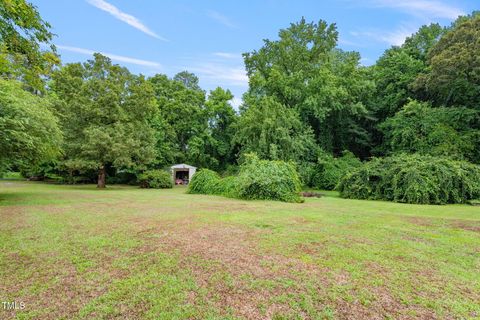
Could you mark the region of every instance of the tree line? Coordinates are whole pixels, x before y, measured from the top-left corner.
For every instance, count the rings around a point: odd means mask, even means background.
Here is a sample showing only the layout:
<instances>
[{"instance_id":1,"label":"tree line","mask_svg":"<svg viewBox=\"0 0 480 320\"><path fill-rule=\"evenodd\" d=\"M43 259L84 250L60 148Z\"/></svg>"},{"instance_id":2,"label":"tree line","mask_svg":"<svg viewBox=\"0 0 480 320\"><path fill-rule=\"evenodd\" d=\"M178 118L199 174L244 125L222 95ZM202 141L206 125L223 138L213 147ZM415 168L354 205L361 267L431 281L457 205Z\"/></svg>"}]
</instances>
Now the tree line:
<instances>
[{"instance_id":1,"label":"tree line","mask_svg":"<svg viewBox=\"0 0 480 320\"><path fill-rule=\"evenodd\" d=\"M198 167L233 174L248 153L256 153L260 159L294 161L304 184L315 186L320 168L344 158L349 163L359 163L372 157L385 157L397 154L421 154L480 164L480 15L476 12L459 18L448 27L432 24L423 26L401 45L388 48L373 66L362 66L360 53L338 49L338 32L334 24L301 20L280 31L276 40L265 40L260 49L243 54L249 87L237 112L230 103L233 97L230 91L219 87L207 93L199 85L199 79L193 73L183 71L171 78L162 74L147 77L131 73L128 69L115 64L107 57L96 53L88 62L62 64L52 42L54 36L34 6L24 0L0 2L0 171L19 170L26 176L53 176L68 182L96 180L100 188L107 182L130 182L146 171L184 162Z\"/></svg>"}]
</instances>

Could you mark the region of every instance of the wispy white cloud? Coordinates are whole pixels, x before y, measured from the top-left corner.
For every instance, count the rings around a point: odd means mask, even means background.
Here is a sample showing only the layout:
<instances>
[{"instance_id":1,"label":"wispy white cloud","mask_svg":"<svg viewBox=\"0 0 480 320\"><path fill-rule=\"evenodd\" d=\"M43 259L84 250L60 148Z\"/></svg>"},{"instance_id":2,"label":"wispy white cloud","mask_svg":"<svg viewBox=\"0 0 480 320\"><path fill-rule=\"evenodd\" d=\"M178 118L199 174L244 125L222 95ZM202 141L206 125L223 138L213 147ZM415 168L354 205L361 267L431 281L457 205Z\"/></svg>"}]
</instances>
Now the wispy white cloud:
<instances>
[{"instance_id":1,"label":"wispy white cloud","mask_svg":"<svg viewBox=\"0 0 480 320\"><path fill-rule=\"evenodd\" d=\"M403 25L393 31L389 31L375 30L372 29L364 31L354 31L350 32L351 35L361 39L362 38L380 42L386 43L390 45L394 45L399 46L403 44L406 38L410 36L418 30L417 26Z\"/></svg>"},{"instance_id":2,"label":"wispy white cloud","mask_svg":"<svg viewBox=\"0 0 480 320\"><path fill-rule=\"evenodd\" d=\"M429 0L372 0L370 1L373 6L380 7L398 9L408 13L412 15L418 15L431 18L440 18L455 19L459 16L465 14L463 10L457 7L446 4L441 1Z\"/></svg>"},{"instance_id":3,"label":"wispy white cloud","mask_svg":"<svg viewBox=\"0 0 480 320\"><path fill-rule=\"evenodd\" d=\"M212 10L208 10L207 12L207 16L208 16L214 20L227 27L232 28L236 28L237 26L226 16L216 11Z\"/></svg>"},{"instance_id":4,"label":"wispy white cloud","mask_svg":"<svg viewBox=\"0 0 480 320\"><path fill-rule=\"evenodd\" d=\"M83 48L61 45L56 45L57 48L61 50L78 53L90 56L97 52L102 54L106 56L115 61L125 62L125 63L143 66L151 67L159 69L162 68L162 65L156 62L152 61L123 56L109 53L98 51Z\"/></svg>"},{"instance_id":5,"label":"wispy white cloud","mask_svg":"<svg viewBox=\"0 0 480 320\"><path fill-rule=\"evenodd\" d=\"M338 44L341 45L349 46L354 47L365 47L365 46L359 43L353 41L347 40L343 38L339 38L338 40Z\"/></svg>"},{"instance_id":6,"label":"wispy white cloud","mask_svg":"<svg viewBox=\"0 0 480 320\"><path fill-rule=\"evenodd\" d=\"M243 55L235 53L220 52L216 52L212 55L219 57L229 59L241 59Z\"/></svg>"},{"instance_id":7,"label":"wispy white cloud","mask_svg":"<svg viewBox=\"0 0 480 320\"><path fill-rule=\"evenodd\" d=\"M416 32L421 25L439 18L443 18L453 20L459 16L465 14L463 10L455 6L447 4L441 0L362 0L360 5L366 5L370 7L381 8L389 8L395 10L404 12L414 17L410 22L405 22L394 30L367 29L349 32L360 41L366 41L366 40L386 43L390 45L402 45L407 37Z\"/></svg>"},{"instance_id":8,"label":"wispy white cloud","mask_svg":"<svg viewBox=\"0 0 480 320\"><path fill-rule=\"evenodd\" d=\"M227 86L231 86L248 87L248 78L245 71L243 67L237 66L231 66L207 62L192 67L186 68L198 74L200 78L209 81L214 81L219 84Z\"/></svg>"},{"instance_id":9,"label":"wispy white cloud","mask_svg":"<svg viewBox=\"0 0 480 320\"><path fill-rule=\"evenodd\" d=\"M145 25L137 18L133 16L122 11L115 6L103 0L85 0L90 4L101 10L102 10L110 14L120 21L124 22L133 27L148 35L163 41L168 41L165 37L160 36L150 29Z\"/></svg>"}]
</instances>

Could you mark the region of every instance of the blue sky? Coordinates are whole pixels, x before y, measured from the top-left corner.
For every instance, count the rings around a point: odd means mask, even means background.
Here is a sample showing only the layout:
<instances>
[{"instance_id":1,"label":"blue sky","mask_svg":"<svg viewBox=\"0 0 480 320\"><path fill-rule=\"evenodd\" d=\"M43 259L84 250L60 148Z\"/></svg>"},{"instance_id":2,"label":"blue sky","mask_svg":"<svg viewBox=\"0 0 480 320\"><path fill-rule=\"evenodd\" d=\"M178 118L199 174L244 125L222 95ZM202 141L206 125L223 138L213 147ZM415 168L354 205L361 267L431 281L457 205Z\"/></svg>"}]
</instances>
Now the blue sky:
<instances>
[{"instance_id":1,"label":"blue sky","mask_svg":"<svg viewBox=\"0 0 480 320\"><path fill-rule=\"evenodd\" d=\"M64 62L86 61L93 52L100 52L111 57L113 61L129 68L133 72L149 76L160 72L172 76L181 70L189 70L199 76L201 86L208 91L218 86L230 89L235 96L234 105L238 104L242 94L248 88L248 80L245 74L241 53L261 48L263 39L276 39L279 29L288 27L291 22L299 21L303 15L309 21L325 20L330 23L336 23L340 34L338 46L342 49L360 51L362 58L362 63L366 65L373 64L386 48L403 43L405 37L416 31L420 25L437 22L447 26L459 15L480 9L478 0L336 0L324 1L316 0L157 0L31 0L39 9L43 18L51 24L56 35L54 41Z\"/></svg>"}]
</instances>

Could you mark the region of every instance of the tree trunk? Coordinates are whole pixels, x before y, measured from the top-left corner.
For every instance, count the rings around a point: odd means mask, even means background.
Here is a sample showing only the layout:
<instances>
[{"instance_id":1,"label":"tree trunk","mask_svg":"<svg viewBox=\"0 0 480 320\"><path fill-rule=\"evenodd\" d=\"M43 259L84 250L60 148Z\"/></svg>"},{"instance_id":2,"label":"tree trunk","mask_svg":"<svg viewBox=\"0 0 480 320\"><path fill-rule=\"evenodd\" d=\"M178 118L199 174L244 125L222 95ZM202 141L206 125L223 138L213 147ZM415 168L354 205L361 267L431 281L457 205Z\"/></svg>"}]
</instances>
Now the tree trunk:
<instances>
[{"instance_id":1,"label":"tree trunk","mask_svg":"<svg viewBox=\"0 0 480 320\"><path fill-rule=\"evenodd\" d=\"M105 165L102 165L99 170L98 175L98 179L97 188L105 188L106 186L106 172Z\"/></svg>"}]
</instances>

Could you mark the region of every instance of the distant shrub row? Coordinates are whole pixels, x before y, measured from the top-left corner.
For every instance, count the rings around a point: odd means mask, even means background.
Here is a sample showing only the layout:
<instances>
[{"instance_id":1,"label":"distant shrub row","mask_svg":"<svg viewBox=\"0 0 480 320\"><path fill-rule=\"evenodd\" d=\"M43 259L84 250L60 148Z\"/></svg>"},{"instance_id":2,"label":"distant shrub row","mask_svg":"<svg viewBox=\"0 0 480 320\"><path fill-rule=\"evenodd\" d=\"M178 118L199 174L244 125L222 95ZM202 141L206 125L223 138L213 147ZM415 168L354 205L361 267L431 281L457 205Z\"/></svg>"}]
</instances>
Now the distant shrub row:
<instances>
[{"instance_id":1,"label":"distant shrub row","mask_svg":"<svg viewBox=\"0 0 480 320\"><path fill-rule=\"evenodd\" d=\"M463 161L457 161L438 157L415 155L399 155L390 157L373 159L342 178L338 187L342 197L348 198L384 200L417 204L433 204L464 203L472 199L480 198L480 166Z\"/></svg>"},{"instance_id":2,"label":"distant shrub row","mask_svg":"<svg viewBox=\"0 0 480 320\"><path fill-rule=\"evenodd\" d=\"M299 177L293 164L280 161L259 160L256 156L250 155L240 167L239 175L222 178L216 173L210 170L206 169L199 170L193 177L189 185L188 193L222 195L224 196L245 199L275 200L289 202L303 202L300 196L301 186Z\"/></svg>"}]
</instances>

